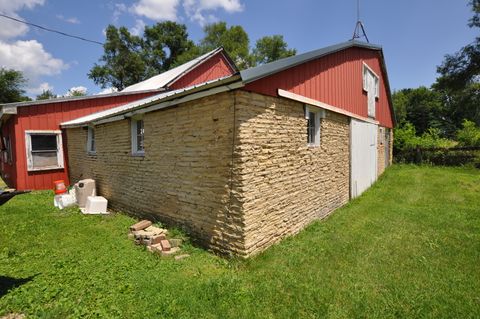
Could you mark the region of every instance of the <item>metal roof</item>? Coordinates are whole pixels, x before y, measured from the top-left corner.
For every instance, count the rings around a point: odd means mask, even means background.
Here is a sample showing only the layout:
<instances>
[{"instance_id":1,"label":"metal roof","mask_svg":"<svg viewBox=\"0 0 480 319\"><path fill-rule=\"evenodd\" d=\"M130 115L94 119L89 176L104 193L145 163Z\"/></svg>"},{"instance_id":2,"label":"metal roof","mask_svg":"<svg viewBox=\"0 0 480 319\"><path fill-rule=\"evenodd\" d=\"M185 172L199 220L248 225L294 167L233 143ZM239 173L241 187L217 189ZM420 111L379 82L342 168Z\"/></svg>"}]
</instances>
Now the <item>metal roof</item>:
<instances>
[{"instance_id":1,"label":"metal roof","mask_svg":"<svg viewBox=\"0 0 480 319\"><path fill-rule=\"evenodd\" d=\"M242 79L245 84L273 74L295 66L345 49L352 47L358 47L376 50L382 50L381 46L353 40L330 46L301 54L279 60L244 70L240 72Z\"/></svg>"},{"instance_id":2,"label":"metal roof","mask_svg":"<svg viewBox=\"0 0 480 319\"><path fill-rule=\"evenodd\" d=\"M59 124L63 127L72 127L88 125L100 120L131 112L151 105L160 103L164 101L173 99L196 92L205 90L237 81L240 77L237 75L230 75L225 77L213 80L196 85L171 91L164 92L160 94L155 95L139 100L134 101L117 107L94 113L72 120Z\"/></svg>"},{"instance_id":3,"label":"metal roof","mask_svg":"<svg viewBox=\"0 0 480 319\"><path fill-rule=\"evenodd\" d=\"M125 88L120 92L127 92L165 88L172 82L191 70L208 59L212 56L224 50L220 47L179 66L169 70L138 83L132 85Z\"/></svg>"},{"instance_id":4,"label":"metal roof","mask_svg":"<svg viewBox=\"0 0 480 319\"><path fill-rule=\"evenodd\" d=\"M29 101L23 102L17 102L0 104L0 106L6 106L17 107L38 105L56 103L84 100L113 97L118 96L124 96L143 93L156 92L160 92L165 90L163 89L158 89L154 90L149 90L130 92L116 92L101 94L81 96L61 97L42 100Z\"/></svg>"}]
</instances>

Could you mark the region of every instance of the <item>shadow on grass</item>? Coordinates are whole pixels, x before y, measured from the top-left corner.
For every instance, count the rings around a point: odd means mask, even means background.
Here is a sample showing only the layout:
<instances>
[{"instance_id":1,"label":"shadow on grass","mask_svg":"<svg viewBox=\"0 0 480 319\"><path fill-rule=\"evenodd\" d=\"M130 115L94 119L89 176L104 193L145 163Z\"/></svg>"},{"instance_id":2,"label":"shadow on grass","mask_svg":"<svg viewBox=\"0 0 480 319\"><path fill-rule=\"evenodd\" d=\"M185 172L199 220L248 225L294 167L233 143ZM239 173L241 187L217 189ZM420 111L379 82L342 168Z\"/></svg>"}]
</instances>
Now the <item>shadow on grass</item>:
<instances>
[{"instance_id":1,"label":"shadow on grass","mask_svg":"<svg viewBox=\"0 0 480 319\"><path fill-rule=\"evenodd\" d=\"M25 278L17 278L2 276L0 276L0 298L7 294L9 290L20 286L34 279L38 274Z\"/></svg>"}]
</instances>

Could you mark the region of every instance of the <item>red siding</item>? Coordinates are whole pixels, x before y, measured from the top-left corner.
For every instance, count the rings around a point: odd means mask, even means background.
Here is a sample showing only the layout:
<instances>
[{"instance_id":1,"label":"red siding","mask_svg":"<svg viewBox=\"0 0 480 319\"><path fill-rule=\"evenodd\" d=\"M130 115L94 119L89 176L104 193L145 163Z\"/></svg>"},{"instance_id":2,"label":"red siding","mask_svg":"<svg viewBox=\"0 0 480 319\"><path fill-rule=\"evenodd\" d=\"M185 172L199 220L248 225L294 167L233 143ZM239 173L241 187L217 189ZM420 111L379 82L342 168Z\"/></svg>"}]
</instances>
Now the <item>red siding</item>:
<instances>
[{"instance_id":1,"label":"red siding","mask_svg":"<svg viewBox=\"0 0 480 319\"><path fill-rule=\"evenodd\" d=\"M17 115L12 116L3 124L2 131L3 136L11 135L12 143L13 166L2 163L2 176L8 175L7 182L9 186L20 190L29 189L51 189L55 180L62 179L69 183L68 174L68 155L66 147L66 135L62 134L65 168L63 169L29 172L27 168L25 141L25 130L60 130L60 123L93 113L114 107L155 94L151 92L118 96L54 103L50 103L39 105L23 106L17 107Z\"/></svg>"},{"instance_id":2,"label":"red siding","mask_svg":"<svg viewBox=\"0 0 480 319\"><path fill-rule=\"evenodd\" d=\"M385 75L382 71L380 53L377 51L354 47L302 64L250 83L244 89L276 97L279 88L329 104L362 116L367 118L367 94L363 91L362 70L364 61L380 78L380 96L377 102L376 113L376 118L382 126L393 128L393 121L385 81Z\"/></svg>"},{"instance_id":3,"label":"red siding","mask_svg":"<svg viewBox=\"0 0 480 319\"><path fill-rule=\"evenodd\" d=\"M236 72L232 68L227 60L223 54L219 52L189 72L185 74L178 79L173 83L170 86L171 89L176 89L183 88L213 80L234 74Z\"/></svg>"}]
</instances>

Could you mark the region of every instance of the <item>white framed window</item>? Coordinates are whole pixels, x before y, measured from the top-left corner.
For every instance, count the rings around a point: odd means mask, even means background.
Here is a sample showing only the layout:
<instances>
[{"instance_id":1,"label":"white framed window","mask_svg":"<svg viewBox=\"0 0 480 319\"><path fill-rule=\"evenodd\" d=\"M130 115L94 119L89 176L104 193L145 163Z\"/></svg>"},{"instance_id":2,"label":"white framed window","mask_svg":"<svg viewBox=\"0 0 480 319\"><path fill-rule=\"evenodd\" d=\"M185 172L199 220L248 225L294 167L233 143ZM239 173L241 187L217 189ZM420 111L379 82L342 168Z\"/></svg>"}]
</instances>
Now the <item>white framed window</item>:
<instances>
[{"instance_id":1,"label":"white framed window","mask_svg":"<svg viewBox=\"0 0 480 319\"><path fill-rule=\"evenodd\" d=\"M137 119L133 118L131 121L131 139L132 155L139 156L144 156L145 152L144 143L144 120L142 119Z\"/></svg>"},{"instance_id":2,"label":"white framed window","mask_svg":"<svg viewBox=\"0 0 480 319\"><path fill-rule=\"evenodd\" d=\"M63 148L61 131L53 130L55 131L44 130L46 131L25 131L26 152L27 158L27 167L28 171L34 171L55 169L64 168Z\"/></svg>"},{"instance_id":3,"label":"white framed window","mask_svg":"<svg viewBox=\"0 0 480 319\"><path fill-rule=\"evenodd\" d=\"M376 101L379 97L379 77L367 64L363 63L363 90L367 92L368 108L368 116L374 118L375 118L376 114Z\"/></svg>"},{"instance_id":4,"label":"white framed window","mask_svg":"<svg viewBox=\"0 0 480 319\"><path fill-rule=\"evenodd\" d=\"M96 154L96 147L95 132L95 128L93 127L88 127L87 132L87 153L88 153L92 155Z\"/></svg>"},{"instance_id":5,"label":"white framed window","mask_svg":"<svg viewBox=\"0 0 480 319\"><path fill-rule=\"evenodd\" d=\"M307 120L307 144L311 147L315 147L320 145L321 127L321 118L325 118L325 111L319 108L307 105L305 108L305 117Z\"/></svg>"}]
</instances>

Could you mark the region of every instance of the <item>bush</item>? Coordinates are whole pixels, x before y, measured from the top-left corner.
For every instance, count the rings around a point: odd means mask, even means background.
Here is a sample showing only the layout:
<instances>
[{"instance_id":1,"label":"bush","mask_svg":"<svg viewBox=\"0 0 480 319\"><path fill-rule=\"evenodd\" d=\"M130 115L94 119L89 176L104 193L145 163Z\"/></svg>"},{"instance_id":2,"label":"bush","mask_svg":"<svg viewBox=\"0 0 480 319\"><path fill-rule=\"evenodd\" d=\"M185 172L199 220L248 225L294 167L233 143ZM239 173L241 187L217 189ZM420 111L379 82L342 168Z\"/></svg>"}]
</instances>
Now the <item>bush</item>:
<instances>
[{"instance_id":1,"label":"bush","mask_svg":"<svg viewBox=\"0 0 480 319\"><path fill-rule=\"evenodd\" d=\"M463 128L457 131L457 139L459 143L459 145L464 146L480 146L480 128L476 126L474 122L468 120L464 120L463 125L462 123Z\"/></svg>"}]
</instances>

